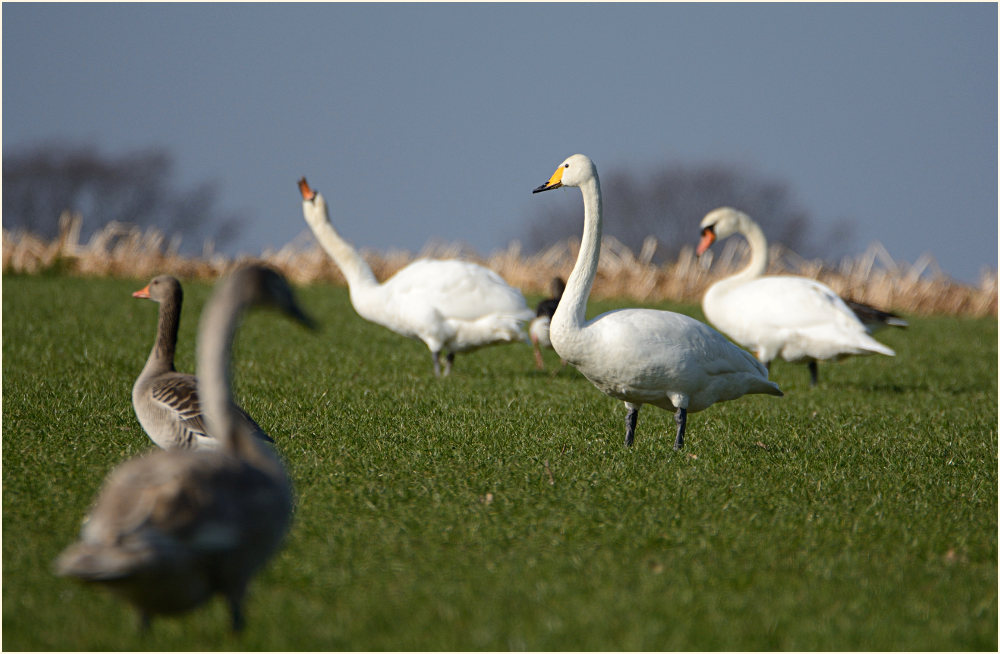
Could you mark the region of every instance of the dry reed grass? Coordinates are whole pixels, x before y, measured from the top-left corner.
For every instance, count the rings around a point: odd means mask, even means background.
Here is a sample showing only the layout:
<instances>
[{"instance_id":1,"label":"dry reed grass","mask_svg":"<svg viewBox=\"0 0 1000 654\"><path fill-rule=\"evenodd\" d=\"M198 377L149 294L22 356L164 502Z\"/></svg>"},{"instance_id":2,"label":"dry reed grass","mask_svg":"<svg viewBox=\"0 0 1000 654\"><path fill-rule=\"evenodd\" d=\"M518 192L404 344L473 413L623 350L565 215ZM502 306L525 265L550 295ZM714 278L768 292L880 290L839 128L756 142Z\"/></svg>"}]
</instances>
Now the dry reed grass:
<instances>
[{"instance_id":1,"label":"dry reed grass","mask_svg":"<svg viewBox=\"0 0 1000 654\"><path fill-rule=\"evenodd\" d=\"M65 212L60 218L60 233L49 243L29 233L2 231L2 263L4 272L35 273L57 267L72 274L146 279L165 272L186 279L212 279L249 257L230 258L215 252L209 242L200 257L184 257L178 253L179 238L168 239L160 230L112 222L93 235L87 244L80 244L82 216ZM875 242L860 256L844 260L837 266L803 258L780 246L771 246L769 273L790 273L818 279L845 297L886 309L914 315L944 314L974 316L997 315L997 271L983 271L978 286L961 284L947 277L928 254L912 265L894 261L883 246ZM684 247L676 260L658 266L651 262L658 243L651 237L646 239L638 255L613 238L605 237L594 292L595 297L617 297L652 302L665 300L698 303L709 284L739 269L747 258L747 245L738 239L729 240L712 258L696 258L693 247ZM545 295L554 276L566 277L571 270L580 244L572 238L533 255L523 255L517 241L485 258L458 244L431 243L416 256L471 259L492 269L524 292ZM346 283L338 268L307 233L278 250L265 250L259 258L280 270L295 283ZM378 279L385 279L416 258L406 251L363 252Z\"/></svg>"}]
</instances>

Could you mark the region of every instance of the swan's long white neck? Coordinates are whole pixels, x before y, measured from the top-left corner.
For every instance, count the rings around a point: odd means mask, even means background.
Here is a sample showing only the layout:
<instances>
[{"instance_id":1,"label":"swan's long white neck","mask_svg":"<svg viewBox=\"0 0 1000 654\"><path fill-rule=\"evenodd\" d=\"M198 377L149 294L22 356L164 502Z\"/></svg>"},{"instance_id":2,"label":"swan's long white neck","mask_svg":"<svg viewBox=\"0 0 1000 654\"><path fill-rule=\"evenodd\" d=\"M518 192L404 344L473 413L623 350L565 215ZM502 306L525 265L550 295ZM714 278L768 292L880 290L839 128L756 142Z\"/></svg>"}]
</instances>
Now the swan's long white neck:
<instances>
[{"instance_id":1,"label":"swan's long white neck","mask_svg":"<svg viewBox=\"0 0 1000 654\"><path fill-rule=\"evenodd\" d=\"M307 201L305 205L305 217L318 242L333 260L344 275L352 293L365 290L379 285L371 268L356 249L339 235L330 222L325 210L325 202L323 202L320 195L311 203Z\"/></svg>"},{"instance_id":2,"label":"swan's long white neck","mask_svg":"<svg viewBox=\"0 0 1000 654\"><path fill-rule=\"evenodd\" d=\"M577 260L570 275L556 311L551 321L550 333L560 333L581 329L585 323L587 302L597 271L600 253L602 230L602 201L599 180L595 171L593 176L580 185L584 206L584 228Z\"/></svg>"},{"instance_id":3,"label":"swan's long white neck","mask_svg":"<svg viewBox=\"0 0 1000 654\"><path fill-rule=\"evenodd\" d=\"M750 250L750 261L745 268L718 283L726 283L739 284L759 277L765 273L768 265L768 244L762 229L753 221L748 218L742 218L738 223L735 231L741 234L747 239Z\"/></svg>"}]
</instances>

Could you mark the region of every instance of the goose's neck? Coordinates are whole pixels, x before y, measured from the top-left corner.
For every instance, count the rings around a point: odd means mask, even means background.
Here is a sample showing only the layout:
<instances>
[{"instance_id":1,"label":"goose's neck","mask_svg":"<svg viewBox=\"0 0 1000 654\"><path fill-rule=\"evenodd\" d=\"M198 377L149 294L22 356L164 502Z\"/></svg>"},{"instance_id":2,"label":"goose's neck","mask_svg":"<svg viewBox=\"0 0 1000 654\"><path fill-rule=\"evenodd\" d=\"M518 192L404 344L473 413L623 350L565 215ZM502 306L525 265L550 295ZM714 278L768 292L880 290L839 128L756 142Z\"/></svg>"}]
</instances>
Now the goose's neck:
<instances>
[{"instance_id":1,"label":"goose's neck","mask_svg":"<svg viewBox=\"0 0 1000 654\"><path fill-rule=\"evenodd\" d=\"M595 279L600 255L602 228L602 203L599 180L596 175L584 183L579 187L583 196L584 212L584 222L583 233L577 260L568 279L557 309L552 319L551 330L560 331L581 329L585 322L587 301Z\"/></svg>"},{"instance_id":2,"label":"goose's neck","mask_svg":"<svg viewBox=\"0 0 1000 654\"><path fill-rule=\"evenodd\" d=\"M750 261L744 269L727 279L742 282L757 278L765 273L768 265L768 246L766 238L762 230L755 222L747 220L742 222L738 231L747 239L750 251Z\"/></svg>"},{"instance_id":3,"label":"goose's neck","mask_svg":"<svg viewBox=\"0 0 1000 654\"><path fill-rule=\"evenodd\" d=\"M239 297L237 288L229 286L224 293L217 293L204 310L199 328L197 351L198 395L209 433L220 441L223 450L260 466L272 466L271 460L256 444L244 421L240 419L232 394L230 376L231 353L236 330L247 303Z\"/></svg>"},{"instance_id":4,"label":"goose's neck","mask_svg":"<svg viewBox=\"0 0 1000 654\"><path fill-rule=\"evenodd\" d=\"M307 215L307 221L317 240L327 253L334 261L346 279L352 293L369 289L379 285L370 267L360 254L352 245L342 238L329 221L323 217Z\"/></svg>"},{"instance_id":5,"label":"goose's neck","mask_svg":"<svg viewBox=\"0 0 1000 654\"><path fill-rule=\"evenodd\" d=\"M175 371L174 362L181 309L181 302L179 298L169 297L159 303L156 339L145 366L144 371L151 370L158 372Z\"/></svg>"}]
</instances>

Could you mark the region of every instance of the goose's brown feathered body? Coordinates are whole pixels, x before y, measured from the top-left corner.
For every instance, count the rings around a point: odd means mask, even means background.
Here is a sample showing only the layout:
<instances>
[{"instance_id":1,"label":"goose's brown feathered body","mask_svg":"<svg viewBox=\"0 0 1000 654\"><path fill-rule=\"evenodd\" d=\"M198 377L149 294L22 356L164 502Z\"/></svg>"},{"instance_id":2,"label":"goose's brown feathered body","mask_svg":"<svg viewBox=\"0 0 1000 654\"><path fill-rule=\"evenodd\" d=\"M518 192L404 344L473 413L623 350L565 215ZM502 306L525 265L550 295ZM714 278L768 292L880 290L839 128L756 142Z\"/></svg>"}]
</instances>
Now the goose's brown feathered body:
<instances>
[{"instance_id":1,"label":"goose's brown feathered body","mask_svg":"<svg viewBox=\"0 0 1000 654\"><path fill-rule=\"evenodd\" d=\"M154 443L164 449L216 449L220 444L206 430L198 394L197 378L193 375L176 371L174 362L181 310L183 301L183 290L179 280L169 275L162 275L153 279L146 287L133 293L133 297L149 299L159 303L157 332L155 342L144 367L133 386L132 399L134 409L141 426ZM269 437L247 413L236 406L241 418L256 437L271 441Z\"/></svg>"}]
</instances>

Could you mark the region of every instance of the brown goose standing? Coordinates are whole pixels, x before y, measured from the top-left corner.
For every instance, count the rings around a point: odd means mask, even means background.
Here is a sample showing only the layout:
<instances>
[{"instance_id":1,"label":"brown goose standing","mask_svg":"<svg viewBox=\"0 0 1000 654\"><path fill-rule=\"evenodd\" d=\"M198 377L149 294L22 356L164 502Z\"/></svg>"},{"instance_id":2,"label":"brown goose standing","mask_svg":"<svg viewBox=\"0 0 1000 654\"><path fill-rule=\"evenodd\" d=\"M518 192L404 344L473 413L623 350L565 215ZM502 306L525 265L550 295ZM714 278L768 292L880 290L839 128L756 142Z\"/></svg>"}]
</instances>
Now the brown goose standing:
<instances>
[{"instance_id":1,"label":"brown goose standing","mask_svg":"<svg viewBox=\"0 0 1000 654\"><path fill-rule=\"evenodd\" d=\"M220 442L216 451L156 450L123 463L109 474L82 528L79 541L66 549L56 561L56 573L104 585L139 608L145 628L155 614L175 614L193 609L218 592L229 602L234 630L243 628L242 602L249 580L277 549L289 525L292 508L292 485L278 456L256 438L233 402L229 373L232 343L238 320L246 308L255 305L271 305L309 325L282 276L263 266L249 265L219 284L201 319L198 343L199 387L208 433Z\"/></svg>"},{"instance_id":2,"label":"brown goose standing","mask_svg":"<svg viewBox=\"0 0 1000 654\"><path fill-rule=\"evenodd\" d=\"M162 275L153 279L142 289L133 293L132 297L149 299L159 303L158 322L156 340L145 365L132 390L133 407L140 424L153 442L163 449L216 449L219 445L218 441L207 433L199 400L196 376L178 372L173 367L183 296L182 286L174 276ZM237 407L242 419L257 437L272 441L250 416Z\"/></svg>"}]
</instances>

